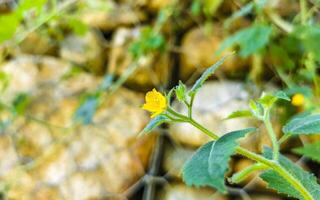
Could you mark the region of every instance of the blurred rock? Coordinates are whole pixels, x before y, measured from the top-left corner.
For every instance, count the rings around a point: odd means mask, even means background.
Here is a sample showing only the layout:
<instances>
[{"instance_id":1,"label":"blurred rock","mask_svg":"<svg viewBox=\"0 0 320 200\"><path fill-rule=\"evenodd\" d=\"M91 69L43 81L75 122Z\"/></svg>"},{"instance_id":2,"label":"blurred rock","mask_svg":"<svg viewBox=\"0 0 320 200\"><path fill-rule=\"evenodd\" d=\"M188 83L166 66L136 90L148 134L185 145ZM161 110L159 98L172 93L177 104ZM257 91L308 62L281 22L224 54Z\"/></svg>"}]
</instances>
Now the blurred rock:
<instances>
[{"instance_id":1,"label":"blurred rock","mask_svg":"<svg viewBox=\"0 0 320 200\"><path fill-rule=\"evenodd\" d=\"M183 166L188 159L192 156L195 151L194 150L176 146L176 147L169 146L171 147L165 147L165 152L164 156L163 167L166 172L166 174L171 176L175 178L181 178L181 174L183 167Z\"/></svg>"},{"instance_id":2,"label":"blurred rock","mask_svg":"<svg viewBox=\"0 0 320 200\"><path fill-rule=\"evenodd\" d=\"M156 199L161 200L206 200L210 199L219 200L228 200L228 198L223 196L219 193L209 189L190 187L188 187L182 184L169 184L171 185L166 185L163 191L159 192L159 197Z\"/></svg>"},{"instance_id":3,"label":"blurred rock","mask_svg":"<svg viewBox=\"0 0 320 200\"><path fill-rule=\"evenodd\" d=\"M52 55L56 53L58 48L57 47L54 43L50 40L49 35L41 34L41 32L37 32L32 32L29 34L27 36L19 45L21 52L27 54L33 54L40 55L47 54Z\"/></svg>"},{"instance_id":4,"label":"blurred rock","mask_svg":"<svg viewBox=\"0 0 320 200\"><path fill-rule=\"evenodd\" d=\"M269 1L268 1L266 6L268 9L272 8L273 9L283 17L291 19L295 17L298 12L299 14L300 9L300 5L299 2L291 0L271 0Z\"/></svg>"},{"instance_id":5,"label":"blurred rock","mask_svg":"<svg viewBox=\"0 0 320 200\"><path fill-rule=\"evenodd\" d=\"M18 163L18 156L14 148L14 144L8 135L1 135L0 133L0 161L1 159L0 166L0 177L1 177L7 174L9 170L10 170L15 167Z\"/></svg>"},{"instance_id":6,"label":"blurred rock","mask_svg":"<svg viewBox=\"0 0 320 200\"><path fill-rule=\"evenodd\" d=\"M48 84L57 83L63 75L69 69L70 65L66 62L62 60L47 56L40 57L34 56L20 55L20 56L12 60L5 63L1 66L1 71L7 75L9 79L9 84L7 88L2 95L2 100L7 103L13 101L15 97L19 94L23 93L32 94L36 91L38 84Z\"/></svg>"},{"instance_id":7,"label":"blurred rock","mask_svg":"<svg viewBox=\"0 0 320 200\"><path fill-rule=\"evenodd\" d=\"M98 199L102 199L104 191L104 189L100 181L100 177L101 177L100 173L97 171L95 172L79 172L74 174L65 182L60 186L60 190L64 199L73 200L83 200Z\"/></svg>"},{"instance_id":8,"label":"blurred rock","mask_svg":"<svg viewBox=\"0 0 320 200\"><path fill-rule=\"evenodd\" d=\"M146 14L141 11L135 8L131 7L127 4L116 4L112 1L108 1L108 3L109 9L99 10L98 9L92 10L88 9L88 11L83 13L80 18L83 22L89 26L96 28L98 28L102 30L107 31L113 30L121 26L129 26L131 25L140 23L146 19ZM105 0L104 3L106 3Z\"/></svg>"},{"instance_id":9,"label":"blurred rock","mask_svg":"<svg viewBox=\"0 0 320 200\"><path fill-rule=\"evenodd\" d=\"M171 72L168 53L156 53L144 58L140 60L136 69L127 80L126 84L132 87L138 88L140 90L147 90L159 85L163 85L167 84ZM109 72L114 73L118 76L123 75L128 68L132 66L133 58L128 50L132 41L138 38L140 33L141 28L133 29L119 28L115 33L113 37L108 66L109 68Z\"/></svg>"},{"instance_id":10,"label":"blurred rock","mask_svg":"<svg viewBox=\"0 0 320 200\"><path fill-rule=\"evenodd\" d=\"M255 126L254 122L247 118L243 118L224 120L228 115L237 110L249 109L247 104L249 95L242 84L238 82L222 81L220 82L209 82L205 83L196 96L193 105L193 115L195 120L202 124L210 130L221 136L225 133L232 131ZM170 134L177 142L197 147L209 141L210 138L194 127L185 123L179 123L170 125ZM253 150L256 148L253 141L256 134L253 134L247 138L241 143L245 146ZM176 109L181 112L186 113L187 111L185 107L177 102L172 103Z\"/></svg>"},{"instance_id":11,"label":"blurred rock","mask_svg":"<svg viewBox=\"0 0 320 200\"><path fill-rule=\"evenodd\" d=\"M226 55L231 53L232 51L231 49L223 51L220 55L215 55L216 52L220 47L223 41L222 35L222 31L220 25L214 24L212 33L205 33L204 28L194 28L185 34L182 40L182 52L180 58L181 62L180 73L180 77L184 80L188 80L193 73L200 74L208 67L209 67L218 61L221 57L221 55ZM236 74L243 73L245 70L246 65L246 61L242 59L237 56L232 56L226 60L224 64L220 67L220 71L224 72L227 76L231 76Z\"/></svg>"},{"instance_id":12,"label":"blurred rock","mask_svg":"<svg viewBox=\"0 0 320 200\"><path fill-rule=\"evenodd\" d=\"M87 31L86 35L81 36L72 34L65 37L66 38L62 41L62 45L60 51L60 56L65 59L76 64L84 67L90 71L96 74L102 74L104 71L104 65L105 61L104 58L103 45L102 47L103 42L99 35L93 31Z\"/></svg>"},{"instance_id":13,"label":"blurred rock","mask_svg":"<svg viewBox=\"0 0 320 200\"><path fill-rule=\"evenodd\" d=\"M67 146L61 145L53 145L37 160L35 168L33 166L32 172L35 177L37 177L37 180L41 181L46 184L56 186L66 180L68 176L72 174L76 169L76 166L71 153L68 151Z\"/></svg>"},{"instance_id":14,"label":"blurred rock","mask_svg":"<svg viewBox=\"0 0 320 200\"><path fill-rule=\"evenodd\" d=\"M31 200L31 199L38 200L57 200L61 198L60 192L59 192L58 188L54 187L43 186L43 187L38 188L33 192L32 193L29 198Z\"/></svg>"}]
</instances>

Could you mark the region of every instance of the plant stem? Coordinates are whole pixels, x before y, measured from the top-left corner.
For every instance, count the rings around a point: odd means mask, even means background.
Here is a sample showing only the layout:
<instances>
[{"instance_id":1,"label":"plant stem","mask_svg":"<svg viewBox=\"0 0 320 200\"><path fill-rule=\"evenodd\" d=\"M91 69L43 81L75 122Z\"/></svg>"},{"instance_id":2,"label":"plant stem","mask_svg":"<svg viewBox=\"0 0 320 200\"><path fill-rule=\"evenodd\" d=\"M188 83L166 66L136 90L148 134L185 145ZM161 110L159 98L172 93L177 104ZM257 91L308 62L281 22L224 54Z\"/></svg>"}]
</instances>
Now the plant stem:
<instances>
[{"instance_id":1,"label":"plant stem","mask_svg":"<svg viewBox=\"0 0 320 200\"><path fill-rule=\"evenodd\" d=\"M193 126L197 128L210 137L215 140L219 139L219 136L207 129L197 122L191 118L188 122L193 125Z\"/></svg>"},{"instance_id":2,"label":"plant stem","mask_svg":"<svg viewBox=\"0 0 320 200\"><path fill-rule=\"evenodd\" d=\"M302 184L285 169L277 162L273 160L266 159L266 158L262 156L247 150L241 147L237 147L236 150L237 153L246 157L259 163L261 163L269 167L275 171L287 181L303 196L304 200L314 200L312 196ZM214 140L216 140L220 138L215 134L210 131L194 120L192 119L188 119L190 120L186 121L193 125L204 133L209 136Z\"/></svg>"},{"instance_id":3,"label":"plant stem","mask_svg":"<svg viewBox=\"0 0 320 200\"><path fill-rule=\"evenodd\" d=\"M278 161L279 155L279 150L280 150L276 135L272 127L272 125L270 121L270 110L267 110L263 121L267 129L268 134L271 140L273 149L273 159L276 161Z\"/></svg>"},{"instance_id":4,"label":"plant stem","mask_svg":"<svg viewBox=\"0 0 320 200\"><path fill-rule=\"evenodd\" d=\"M247 178L254 172L258 171L265 170L269 169L269 167L265 165L260 163L255 163L257 164L254 164L233 175L230 180L232 183L236 183L236 184L241 182Z\"/></svg>"}]
</instances>

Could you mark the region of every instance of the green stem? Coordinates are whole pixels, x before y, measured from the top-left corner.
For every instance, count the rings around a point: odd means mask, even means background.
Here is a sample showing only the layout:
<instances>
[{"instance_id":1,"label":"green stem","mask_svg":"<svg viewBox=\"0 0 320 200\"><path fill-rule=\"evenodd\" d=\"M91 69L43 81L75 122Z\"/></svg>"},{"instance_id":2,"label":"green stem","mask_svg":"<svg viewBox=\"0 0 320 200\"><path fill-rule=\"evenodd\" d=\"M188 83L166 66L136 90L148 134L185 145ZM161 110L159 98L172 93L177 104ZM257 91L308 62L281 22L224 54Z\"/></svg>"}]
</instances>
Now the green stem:
<instances>
[{"instance_id":1,"label":"green stem","mask_svg":"<svg viewBox=\"0 0 320 200\"><path fill-rule=\"evenodd\" d=\"M273 158L276 162L278 160L279 156L279 150L280 150L276 135L272 127L272 125L270 121L270 112L271 111L267 110L263 121L267 129L267 132L271 140L273 149Z\"/></svg>"},{"instance_id":2,"label":"green stem","mask_svg":"<svg viewBox=\"0 0 320 200\"><path fill-rule=\"evenodd\" d=\"M276 161L267 159L262 156L247 150L241 147L237 147L236 150L237 153L257 162L265 165L269 167L275 171L281 176L289 182L296 190L300 192L300 193L304 198L304 200L314 200L312 196L301 183L277 162ZM216 140L220 137L210 131L194 120L190 119L188 122L193 125L200 130L213 139Z\"/></svg>"},{"instance_id":3,"label":"green stem","mask_svg":"<svg viewBox=\"0 0 320 200\"><path fill-rule=\"evenodd\" d=\"M236 184L241 182L246 179L254 172L258 171L265 170L269 169L269 167L265 165L260 163L255 163L257 164L254 164L237 173L236 173L232 176L230 180L232 183L236 183Z\"/></svg>"}]
</instances>

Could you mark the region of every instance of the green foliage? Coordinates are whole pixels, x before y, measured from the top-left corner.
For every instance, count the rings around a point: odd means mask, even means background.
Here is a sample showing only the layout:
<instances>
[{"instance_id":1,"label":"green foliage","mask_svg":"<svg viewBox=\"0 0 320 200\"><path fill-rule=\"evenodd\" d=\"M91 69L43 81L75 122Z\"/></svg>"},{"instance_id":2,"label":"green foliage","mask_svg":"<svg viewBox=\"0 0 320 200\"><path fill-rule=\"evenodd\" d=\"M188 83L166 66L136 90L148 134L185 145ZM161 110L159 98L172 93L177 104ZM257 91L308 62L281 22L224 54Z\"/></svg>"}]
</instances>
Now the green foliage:
<instances>
[{"instance_id":1,"label":"green foliage","mask_svg":"<svg viewBox=\"0 0 320 200\"><path fill-rule=\"evenodd\" d=\"M230 114L226 119L231 119L245 117L252 117L253 115L251 111L249 110L238 110L240 111L236 111Z\"/></svg>"},{"instance_id":2,"label":"green foliage","mask_svg":"<svg viewBox=\"0 0 320 200\"><path fill-rule=\"evenodd\" d=\"M13 103L13 110L14 114L21 115L23 115L24 114L27 107L30 103L30 98L27 94L23 93L22 94L18 94L14 100Z\"/></svg>"},{"instance_id":3,"label":"green foliage","mask_svg":"<svg viewBox=\"0 0 320 200\"><path fill-rule=\"evenodd\" d=\"M72 31L73 32L78 35L81 35L79 36L86 34L88 30L88 26L83 23L83 22L78 19L74 17L68 17L66 21L67 21L68 28L69 27L70 27Z\"/></svg>"},{"instance_id":4,"label":"green foliage","mask_svg":"<svg viewBox=\"0 0 320 200\"><path fill-rule=\"evenodd\" d=\"M17 15L13 14L8 14L6 15L1 15L0 18L0 25L1 23L0 30L0 44L7 40L11 39L15 33L20 22L20 19L15 16Z\"/></svg>"},{"instance_id":5,"label":"green foliage","mask_svg":"<svg viewBox=\"0 0 320 200\"><path fill-rule=\"evenodd\" d=\"M231 155L233 155L237 146L239 146L237 140L243 137L247 134L252 132L256 130L255 128L249 128L245 129L231 132L226 134L217 140L212 146L209 158L209 164L208 169L210 176L214 182L210 183L217 189L221 192L225 193L226 192L226 188L224 183L225 175L229 167L229 165L228 165Z\"/></svg>"},{"instance_id":6,"label":"green foliage","mask_svg":"<svg viewBox=\"0 0 320 200\"><path fill-rule=\"evenodd\" d=\"M4 72L0 71L0 92L4 92L8 86L9 85L9 81L10 81L9 75Z\"/></svg>"},{"instance_id":7,"label":"green foliage","mask_svg":"<svg viewBox=\"0 0 320 200\"><path fill-rule=\"evenodd\" d=\"M189 92L189 96L195 96L195 95L198 91L203 85L206 80L215 72L218 67L220 67L229 56L229 55L222 57L221 59L210 67L206 69L199 79L197 80Z\"/></svg>"},{"instance_id":8,"label":"green foliage","mask_svg":"<svg viewBox=\"0 0 320 200\"><path fill-rule=\"evenodd\" d=\"M264 109L261 103L257 101L251 100L250 99L249 105L252 113L256 118L261 119L263 118L264 114Z\"/></svg>"},{"instance_id":9,"label":"green foliage","mask_svg":"<svg viewBox=\"0 0 320 200\"><path fill-rule=\"evenodd\" d=\"M320 41L320 26L314 25L316 26L312 26L308 25L309 26L296 26L294 32L293 31L293 36L297 37L302 43L305 50L306 51L312 53L319 62L320 60L320 45L316 42L314 41Z\"/></svg>"},{"instance_id":10,"label":"green foliage","mask_svg":"<svg viewBox=\"0 0 320 200\"><path fill-rule=\"evenodd\" d=\"M228 163L231 155L234 154L235 149L238 145L237 140L247 134L256 130L255 128L249 128L241 130L228 133L220 138L215 142L210 142L204 145L196 151L196 153L188 160L184 166L183 171L183 178L187 185L202 186L210 186L215 188L222 192L227 192L224 183L224 177L226 172L228 168Z\"/></svg>"},{"instance_id":11,"label":"green foliage","mask_svg":"<svg viewBox=\"0 0 320 200\"><path fill-rule=\"evenodd\" d=\"M293 149L293 153L294 152L301 155L305 156L319 163L320 163L320 141L313 143L304 145L303 147L300 147Z\"/></svg>"},{"instance_id":12,"label":"green foliage","mask_svg":"<svg viewBox=\"0 0 320 200\"><path fill-rule=\"evenodd\" d=\"M165 41L164 37L160 34L156 32L150 27L145 27L141 30L141 34L138 40L132 43L129 49L129 50L135 59L139 58L140 57L156 50L163 50L165 45Z\"/></svg>"},{"instance_id":13,"label":"green foliage","mask_svg":"<svg viewBox=\"0 0 320 200\"><path fill-rule=\"evenodd\" d=\"M199 148L194 154L185 164L183 168L182 174L184 182L188 185L191 186L193 185L197 187L204 186L208 186L215 187L215 185L211 184L216 180L213 180L209 173L209 162L208 158L209 158L212 147L215 142L211 141Z\"/></svg>"},{"instance_id":14,"label":"green foliage","mask_svg":"<svg viewBox=\"0 0 320 200\"><path fill-rule=\"evenodd\" d=\"M179 101L182 102L186 101L186 93L187 89L185 85L180 81L179 80L179 84L175 89L176 96Z\"/></svg>"},{"instance_id":15,"label":"green foliage","mask_svg":"<svg viewBox=\"0 0 320 200\"><path fill-rule=\"evenodd\" d=\"M203 9L204 13L208 16L212 16L214 15L216 11L223 2L223 0L204 0L203 3Z\"/></svg>"},{"instance_id":16,"label":"green foliage","mask_svg":"<svg viewBox=\"0 0 320 200\"><path fill-rule=\"evenodd\" d=\"M159 115L155 117L147 124L147 126L138 134L141 135L147 134L149 133L157 127L164 123L170 122L170 119L167 117L163 115Z\"/></svg>"},{"instance_id":17,"label":"green foliage","mask_svg":"<svg viewBox=\"0 0 320 200\"><path fill-rule=\"evenodd\" d=\"M306 116L296 117L287 123L282 129L285 134L293 135L306 134L319 134L320 132L320 115L318 114L316 115L310 115Z\"/></svg>"},{"instance_id":18,"label":"green foliage","mask_svg":"<svg viewBox=\"0 0 320 200\"><path fill-rule=\"evenodd\" d=\"M247 57L252 54L257 52L268 44L269 40L269 38L272 32L272 28L269 26L265 25L257 24L241 30L227 38L221 45L217 52L218 53L220 53L227 48L231 47L237 44L241 47L240 48L239 55L243 57Z\"/></svg>"},{"instance_id":19,"label":"green foliage","mask_svg":"<svg viewBox=\"0 0 320 200\"><path fill-rule=\"evenodd\" d=\"M284 167L285 171L286 170L293 176L300 181L300 182L309 192L313 197L316 200L320 195L320 186L318 185L316 177L312 174L309 173L305 171L301 168L294 164L294 163L284 156L280 155L279 160L280 165ZM272 170L268 170L260 175L260 176L264 181L268 183L268 187L277 191L280 193L282 193L286 194L290 197L297 198L301 200L303 200L304 199L302 195L289 183L284 178L274 171ZM272 153L270 149L265 149L265 150L264 154L266 158L271 159L272 157Z\"/></svg>"},{"instance_id":20,"label":"green foliage","mask_svg":"<svg viewBox=\"0 0 320 200\"><path fill-rule=\"evenodd\" d=\"M44 6L46 4L47 0L36 0L32 1L26 0L22 0L24 1L19 1L19 3L17 7L12 13L3 15L0 15L0 25L1 23L0 30L0 44L12 38L13 38L14 34L16 33L17 29L22 21L26 12L34 8L36 12L33 14L37 15L39 14L41 10Z\"/></svg>"}]
</instances>

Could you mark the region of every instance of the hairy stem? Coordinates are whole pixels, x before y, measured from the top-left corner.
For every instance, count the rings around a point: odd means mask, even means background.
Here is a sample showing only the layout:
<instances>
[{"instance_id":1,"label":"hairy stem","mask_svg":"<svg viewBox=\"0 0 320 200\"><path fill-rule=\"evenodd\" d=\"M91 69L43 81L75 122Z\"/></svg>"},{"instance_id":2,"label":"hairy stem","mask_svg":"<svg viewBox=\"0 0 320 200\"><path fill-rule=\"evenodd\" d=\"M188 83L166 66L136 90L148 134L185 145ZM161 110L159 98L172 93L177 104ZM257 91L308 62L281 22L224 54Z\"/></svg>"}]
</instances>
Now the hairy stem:
<instances>
[{"instance_id":1,"label":"hairy stem","mask_svg":"<svg viewBox=\"0 0 320 200\"><path fill-rule=\"evenodd\" d=\"M241 182L249 177L253 172L269 169L269 167L265 165L260 163L256 163L246 168L241 171L236 173L232 176L230 180L232 183L236 183L236 184Z\"/></svg>"},{"instance_id":2,"label":"hairy stem","mask_svg":"<svg viewBox=\"0 0 320 200\"><path fill-rule=\"evenodd\" d=\"M270 112L271 111L267 110L263 121L267 129L267 132L271 140L273 149L273 158L276 162L278 160L279 156L279 150L280 150L276 135L272 127L272 125L270 121Z\"/></svg>"}]
</instances>

